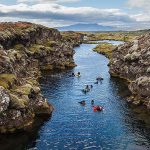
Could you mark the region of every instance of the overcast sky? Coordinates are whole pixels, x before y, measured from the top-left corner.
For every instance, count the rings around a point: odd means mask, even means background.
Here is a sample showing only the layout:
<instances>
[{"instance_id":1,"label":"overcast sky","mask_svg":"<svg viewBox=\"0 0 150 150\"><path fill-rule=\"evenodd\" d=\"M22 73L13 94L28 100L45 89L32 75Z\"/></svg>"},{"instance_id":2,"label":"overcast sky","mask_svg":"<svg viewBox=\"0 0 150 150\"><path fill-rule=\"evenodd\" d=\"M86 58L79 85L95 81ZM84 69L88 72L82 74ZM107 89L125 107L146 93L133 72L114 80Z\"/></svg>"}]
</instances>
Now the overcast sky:
<instances>
[{"instance_id":1,"label":"overcast sky","mask_svg":"<svg viewBox=\"0 0 150 150\"><path fill-rule=\"evenodd\" d=\"M139 29L150 28L150 0L0 0L0 22L9 21L27 21L42 24L51 27L70 25L78 23L96 23L101 25L114 26L119 28L117 29Z\"/></svg>"}]
</instances>

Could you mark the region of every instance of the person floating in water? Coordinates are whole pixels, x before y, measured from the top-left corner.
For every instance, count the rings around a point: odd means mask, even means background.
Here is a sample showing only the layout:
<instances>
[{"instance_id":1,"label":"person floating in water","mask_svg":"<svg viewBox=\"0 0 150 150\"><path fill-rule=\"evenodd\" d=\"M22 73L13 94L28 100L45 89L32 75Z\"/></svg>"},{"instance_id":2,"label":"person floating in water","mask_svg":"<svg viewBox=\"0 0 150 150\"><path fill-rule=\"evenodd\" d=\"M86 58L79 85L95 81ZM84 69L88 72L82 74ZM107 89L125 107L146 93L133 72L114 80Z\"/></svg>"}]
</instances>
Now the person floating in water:
<instances>
[{"instance_id":1,"label":"person floating in water","mask_svg":"<svg viewBox=\"0 0 150 150\"><path fill-rule=\"evenodd\" d=\"M79 71L76 76L79 77L81 76L81 73Z\"/></svg>"},{"instance_id":2,"label":"person floating in water","mask_svg":"<svg viewBox=\"0 0 150 150\"><path fill-rule=\"evenodd\" d=\"M101 106L97 105L98 106L93 106L93 108L94 112L99 111L103 111L105 109Z\"/></svg>"},{"instance_id":3,"label":"person floating in water","mask_svg":"<svg viewBox=\"0 0 150 150\"><path fill-rule=\"evenodd\" d=\"M75 77L75 75L76 74L72 73L72 77Z\"/></svg>"},{"instance_id":4,"label":"person floating in water","mask_svg":"<svg viewBox=\"0 0 150 150\"><path fill-rule=\"evenodd\" d=\"M93 85L90 86L92 90L93 86Z\"/></svg>"},{"instance_id":5,"label":"person floating in water","mask_svg":"<svg viewBox=\"0 0 150 150\"><path fill-rule=\"evenodd\" d=\"M86 84L86 88L85 89L89 90L90 89L88 84L87 86Z\"/></svg>"},{"instance_id":6,"label":"person floating in water","mask_svg":"<svg viewBox=\"0 0 150 150\"><path fill-rule=\"evenodd\" d=\"M96 80L99 81L105 80L101 77L97 77Z\"/></svg>"},{"instance_id":7,"label":"person floating in water","mask_svg":"<svg viewBox=\"0 0 150 150\"><path fill-rule=\"evenodd\" d=\"M88 92L90 92L90 88L89 85L85 85L87 86L83 89L82 88L82 92L86 94Z\"/></svg>"},{"instance_id":8,"label":"person floating in water","mask_svg":"<svg viewBox=\"0 0 150 150\"><path fill-rule=\"evenodd\" d=\"M94 100L91 100L91 105L94 105Z\"/></svg>"},{"instance_id":9,"label":"person floating in water","mask_svg":"<svg viewBox=\"0 0 150 150\"><path fill-rule=\"evenodd\" d=\"M71 73L73 74L69 75L69 77L75 77L75 73Z\"/></svg>"},{"instance_id":10,"label":"person floating in water","mask_svg":"<svg viewBox=\"0 0 150 150\"><path fill-rule=\"evenodd\" d=\"M98 81L97 81L93 84L98 84Z\"/></svg>"},{"instance_id":11,"label":"person floating in water","mask_svg":"<svg viewBox=\"0 0 150 150\"><path fill-rule=\"evenodd\" d=\"M86 106L86 102L84 100L80 102L77 102L84 106L85 104Z\"/></svg>"}]
</instances>

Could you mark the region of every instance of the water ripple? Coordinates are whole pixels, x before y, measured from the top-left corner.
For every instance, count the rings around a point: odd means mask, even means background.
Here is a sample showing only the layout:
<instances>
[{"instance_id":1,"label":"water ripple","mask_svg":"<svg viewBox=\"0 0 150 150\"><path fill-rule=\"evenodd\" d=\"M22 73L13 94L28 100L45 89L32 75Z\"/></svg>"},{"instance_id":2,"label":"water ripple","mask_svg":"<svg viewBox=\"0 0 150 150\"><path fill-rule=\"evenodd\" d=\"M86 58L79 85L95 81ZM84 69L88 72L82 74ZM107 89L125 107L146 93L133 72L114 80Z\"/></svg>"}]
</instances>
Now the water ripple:
<instances>
[{"instance_id":1,"label":"water ripple","mask_svg":"<svg viewBox=\"0 0 150 150\"><path fill-rule=\"evenodd\" d=\"M44 74L44 77L41 81L41 85L43 94L48 98L49 102L53 104L55 109L53 114L52 119L45 124L40 131L40 137L36 142L35 149L48 150L79 150L83 149L88 150L116 150L149 149L150 143L150 137L149 139L150 130L145 127L144 124L139 123L132 111L128 106L125 101L127 88L123 83L115 79L111 79L109 74L107 65L109 60L103 56L96 53L91 50L96 46L92 45L83 44L78 48L76 48L75 61L78 66L73 70L66 71L60 72L54 72L51 74ZM104 105L104 111L99 113L94 113L91 104L91 99L94 99L96 105ZM80 91L85 87L86 84L93 84L93 88L91 92L84 94ZM94 83L98 75L104 76L104 80L101 84L95 85ZM79 78L73 78L68 76L73 72L77 72L80 71L82 76ZM84 106L79 105L78 102L82 100L85 100L87 104ZM112 44L117 44L117 42L111 41Z\"/></svg>"}]
</instances>

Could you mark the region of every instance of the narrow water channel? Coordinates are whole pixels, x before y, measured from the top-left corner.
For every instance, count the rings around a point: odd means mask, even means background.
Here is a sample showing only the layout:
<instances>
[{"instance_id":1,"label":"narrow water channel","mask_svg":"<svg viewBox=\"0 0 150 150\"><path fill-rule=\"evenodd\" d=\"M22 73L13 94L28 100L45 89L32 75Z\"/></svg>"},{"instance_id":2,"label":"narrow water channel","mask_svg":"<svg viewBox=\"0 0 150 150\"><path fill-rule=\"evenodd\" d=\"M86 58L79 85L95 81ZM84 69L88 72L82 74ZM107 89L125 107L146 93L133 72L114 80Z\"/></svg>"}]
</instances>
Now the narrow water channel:
<instances>
[{"instance_id":1,"label":"narrow water channel","mask_svg":"<svg viewBox=\"0 0 150 150\"><path fill-rule=\"evenodd\" d=\"M128 90L125 84L121 81L117 79L110 78L108 71L109 69L107 65L109 61L105 56L96 53L91 50L97 45L95 44L82 44L81 46L75 49L76 52L74 57L77 67L72 70L64 71L61 72L45 73L43 78L41 81L41 85L43 94L47 97L50 103L52 103L55 109L53 113L52 118L44 124L35 136L29 136L27 142L23 144L25 149L51 150L83 150L81 149L90 150L143 150L150 149L150 129L142 122L137 119L136 115L128 105L126 102L126 98L128 94ZM103 112L93 112L91 104L91 99L94 99L96 105L101 105L105 108ZM80 91L88 84L93 85L93 89L89 93L85 94ZM73 72L78 72L79 70L81 73L81 78L68 77ZM97 76L101 76L105 79L102 83L98 84L94 84ZM81 106L78 102L83 100L87 101L85 106ZM120 42L110 41L109 42L115 44L120 44ZM18 146L20 141L20 144L22 139L18 140ZM24 138L21 135L20 138ZM25 137L27 138L27 134ZM18 149L14 148L16 150Z\"/></svg>"},{"instance_id":2,"label":"narrow water channel","mask_svg":"<svg viewBox=\"0 0 150 150\"><path fill-rule=\"evenodd\" d=\"M142 124L135 118L133 113L130 110L126 102L126 96L128 93L127 87L122 83L118 80L110 78L108 71L109 69L107 65L109 60L105 57L94 52L91 50L97 45L93 44L83 44L74 50L76 51L74 58L77 66L74 70L62 72L56 72L50 75L45 75L45 78L41 82L42 89L43 93L49 100L54 106L55 110L52 117L50 121L45 124L42 128L40 132L40 137L35 146L39 149L69 149L80 149L78 150L85 149L110 150L131 149L135 150L140 149L148 149L150 144L150 140L148 134L149 130L145 130L144 124ZM104 111L99 113L93 112L91 105L91 101L93 99L95 100L95 104L104 106ZM80 91L87 85L85 84L94 85L93 90L85 95ZM73 72L78 72L79 70L81 73L81 78L73 78L68 76ZM98 85L93 84L96 80L96 76L100 76L104 77L104 81ZM82 106L77 103L82 100L86 100L86 106ZM112 41L108 42L115 44L120 44L120 42Z\"/></svg>"}]
</instances>

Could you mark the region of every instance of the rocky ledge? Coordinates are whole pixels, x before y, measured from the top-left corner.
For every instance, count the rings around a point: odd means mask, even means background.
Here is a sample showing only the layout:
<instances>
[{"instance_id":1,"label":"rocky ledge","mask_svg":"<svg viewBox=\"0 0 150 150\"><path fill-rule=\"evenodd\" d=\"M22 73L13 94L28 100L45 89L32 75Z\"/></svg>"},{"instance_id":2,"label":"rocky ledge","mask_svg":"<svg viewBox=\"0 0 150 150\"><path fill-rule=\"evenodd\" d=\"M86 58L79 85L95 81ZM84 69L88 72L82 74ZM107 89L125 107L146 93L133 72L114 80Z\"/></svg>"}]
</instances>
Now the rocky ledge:
<instances>
[{"instance_id":1,"label":"rocky ledge","mask_svg":"<svg viewBox=\"0 0 150 150\"><path fill-rule=\"evenodd\" d=\"M129 102L131 102L136 105L144 105L149 108L150 108L150 33L146 34L147 35L142 36L131 42L125 43L126 44L120 46L114 50L113 51L112 60L111 58L110 65L110 74L113 76L117 76L121 78L123 78L127 80L129 84L129 86L128 86L132 94L133 95L129 98Z\"/></svg>"},{"instance_id":2,"label":"rocky ledge","mask_svg":"<svg viewBox=\"0 0 150 150\"><path fill-rule=\"evenodd\" d=\"M47 100L41 93L40 86L37 79L41 76L41 70L62 69L69 68L75 66L73 59L73 53L74 55L73 47L78 45L82 43L83 36L80 34L72 32L65 32L61 34L58 30L49 28L39 25L23 22L19 22L15 23L1 23L0 26L0 133L6 133L13 132L19 129L24 129L30 125L34 122L36 116L50 116L54 108L49 104Z\"/></svg>"}]
</instances>

